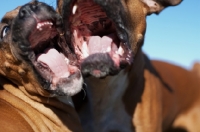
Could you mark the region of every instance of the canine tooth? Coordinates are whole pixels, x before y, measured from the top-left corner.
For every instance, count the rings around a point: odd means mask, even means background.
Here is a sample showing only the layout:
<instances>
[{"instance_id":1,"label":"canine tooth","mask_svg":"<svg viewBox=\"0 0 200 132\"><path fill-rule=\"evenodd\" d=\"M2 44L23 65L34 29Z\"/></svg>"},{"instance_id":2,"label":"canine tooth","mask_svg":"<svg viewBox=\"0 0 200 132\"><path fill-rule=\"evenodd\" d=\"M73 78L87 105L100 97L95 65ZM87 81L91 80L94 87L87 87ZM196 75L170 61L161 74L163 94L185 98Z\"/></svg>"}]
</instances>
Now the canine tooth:
<instances>
[{"instance_id":1,"label":"canine tooth","mask_svg":"<svg viewBox=\"0 0 200 132\"><path fill-rule=\"evenodd\" d=\"M67 64L69 64L69 59L66 58L64 59Z\"/></svg>"},{"instance_id":2,"label":"canine tooth","mask_svg":"<svg viewBox=\"0 0 200 132\"><path fill-rule=\"evenodd\" d=\"M74 5L72 11L73 14L75 14L77 9L77 5Z\"/></svg>"},{"instance_id":3,"label":"canine tooth","mask_svg":"<svg viewBox=\"0 0 200 132\"><path fill-rule=\"evenodd\" d=\"M88 43L84 42L82 44L82 49L81 49L84 57L88 57L89 55L88 51L89 53L88 49L87 44Z\"/></svg>"},{"instance_id":4,"label":"canine tooth","mask_svg":"<svg viewBox=\"0 0 200 132\"><path fill-rule=\"evenodd\" d=\"M123 55L124 53L124 51L122 47L120 46L117 52L119 53L117 54Z\"/></svg>"}]
</instances>

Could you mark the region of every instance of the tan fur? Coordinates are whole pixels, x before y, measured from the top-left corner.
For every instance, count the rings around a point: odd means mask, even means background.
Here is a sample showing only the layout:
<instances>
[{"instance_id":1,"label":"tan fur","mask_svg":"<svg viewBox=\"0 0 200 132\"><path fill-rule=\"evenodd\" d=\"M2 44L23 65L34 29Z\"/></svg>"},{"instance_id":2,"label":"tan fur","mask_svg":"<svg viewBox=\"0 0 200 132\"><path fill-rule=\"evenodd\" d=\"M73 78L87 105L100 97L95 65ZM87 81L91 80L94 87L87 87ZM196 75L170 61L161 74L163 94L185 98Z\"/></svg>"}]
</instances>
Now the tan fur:
<instances>
[{"instance_id":1,"label":"tan fur","mask_svg":"<svg viewBox=\"0 0 200 132\"><path fill-rule=\"evenodd\" d=\"M86 78L88 101L83 104L78 110L85 132L106 132L110 131L125 132L160 132L168 130L170 132L172 131L171 127L181 127L186 129L190 132L196 132L200 131L199 122L200 124L200 112L198 112L200 108L200 85L199 78L193 71L189 71L178 66L159 61L150 61L142 52L141 47L143 43L146 27L146 16L154 13L158 13L166 7L171 5L171 6L179 4L182 0L171 1L173 0L121 0L125 10L127 11L127 16L129 20L127 23L129 28L128 33L131 45L135 55L134 62L132 65L123 70L117 76L108 76L102 79L91 77ZM64 10L61 3L58 8L62 11ZM168 2L168 6L163 2ZM69 6L64 8L70 8Z\"/></svg>"},{"instance_id":2,"label":"tan fur","mask_svg":"<svg viewBox=\"0 0 200 132\"><path fill-rule=\"evenodd\" d=\"M12 49L9 43L0 42L0 88L0 131L5 132L32 132L30 131L39 132L68 132L72 131L74 132L78 132L82 131L79 119L72 105L62 103L54 97L49 97L49 93L44 90L33 73L34 72L31 67L30 67L24 62L20 61L14 57L12 53L14 49ZM19 8L18 8L6 14L2 20L2 24L7 21L16 17ZM6 41L11 42L10 39Z\"/></svg>"}]
</instances>

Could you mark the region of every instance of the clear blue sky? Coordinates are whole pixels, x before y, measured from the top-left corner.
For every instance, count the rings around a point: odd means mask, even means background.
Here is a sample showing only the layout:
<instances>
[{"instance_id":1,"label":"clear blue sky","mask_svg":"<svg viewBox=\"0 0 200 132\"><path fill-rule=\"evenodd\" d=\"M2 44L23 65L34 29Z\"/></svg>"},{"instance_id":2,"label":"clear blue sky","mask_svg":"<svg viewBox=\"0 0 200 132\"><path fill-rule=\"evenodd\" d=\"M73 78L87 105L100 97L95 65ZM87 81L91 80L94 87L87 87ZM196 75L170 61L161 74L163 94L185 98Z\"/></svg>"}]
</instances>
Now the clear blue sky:
<instances>
[{"instance_id":1,"label":"clear blue sky","mask_svg":"<svg viewBox=\"0 0 200 132\"><path fill-rule=\"evenodd\" d=\"M171 7L167 8L164 10L158 15L152 15L148 17L147 18L147 25L148 23L147 29L144 47L143 48L144 50L150 58L154 59L158 59L168 61L182 66L188 68L190 68L194 62L195 61L199 61L200 63L200 0L184 0L181 4L175 7Z\"/></svg>"},{"instance_id":2,"label":"clear blue sky","mask_svg":"<svg viewBox=\"0 0 200 132\"><path fill-rule=\"evenodd\" d=\"M147 17L147 30L144 44L143 49L148 56L152 59L157 59L167 61L182 66L186 68L191 68L192 64L196 61L200 61L200 0L184 0L181 4L175 7L170 7L164 10L158 15L152 15ZM0 9L0 15L1 19L6 12L26 3L30 0L1 0ZM54 6L55 6L56 0L40 0L42 1Z\"/></svg>"}]
</instances>

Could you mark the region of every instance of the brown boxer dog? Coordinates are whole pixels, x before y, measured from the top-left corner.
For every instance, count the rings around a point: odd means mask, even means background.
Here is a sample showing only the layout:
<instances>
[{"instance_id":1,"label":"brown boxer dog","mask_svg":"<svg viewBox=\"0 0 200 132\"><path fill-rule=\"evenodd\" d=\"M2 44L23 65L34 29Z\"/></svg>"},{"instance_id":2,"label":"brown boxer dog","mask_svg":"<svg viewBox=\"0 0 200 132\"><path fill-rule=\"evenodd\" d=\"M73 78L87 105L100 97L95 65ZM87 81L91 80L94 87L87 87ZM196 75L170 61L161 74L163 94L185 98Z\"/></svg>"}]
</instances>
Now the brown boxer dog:
<instances>
[{"instance_id":1,"label":"brown boxer dog","mask_svg":"<svg viewBox=\"0 0 200 132\"><path fill-rule=\"evenodd\" d=\"M70 96L75 94L81 90L82 86L82 78L80 70L75 66L72 65L73 61L73 56L70 52L70 47L67 46L62 36L62 20L61 18L52 7L40 2L34 1L7 13L2 19L0 25L0 102L0 131L5 132L71 132L69 131L77 132L81 132L82 130L79 118L74 108L70 103Z\"/></svg>"},{"instance_id":2,"label":"brown boxer dog","mask_svg":"<svg viewBox=\"0 0 200 132\"><path fill-rule=\"evenodd\" d=\"M87 83L87 100L80 105L76 107L80 117L85 132L159 132L167 130L172 132L171 127L181 127L186 129L190 132L195 132L200 131L199 122L200 124L200 83L197 75L180 67L163 62L157 61L150 61L142 52L141 47L143 43L146 27L146 16L154 13L158 13L163 9L169 6L174 6L180 3L182 0L66 0L68 1L58 0L58 12L63 16L64 22L65 37L67 42L73 44L83 75L90 76L85 79Z\"/></svg>"}]
</instances>

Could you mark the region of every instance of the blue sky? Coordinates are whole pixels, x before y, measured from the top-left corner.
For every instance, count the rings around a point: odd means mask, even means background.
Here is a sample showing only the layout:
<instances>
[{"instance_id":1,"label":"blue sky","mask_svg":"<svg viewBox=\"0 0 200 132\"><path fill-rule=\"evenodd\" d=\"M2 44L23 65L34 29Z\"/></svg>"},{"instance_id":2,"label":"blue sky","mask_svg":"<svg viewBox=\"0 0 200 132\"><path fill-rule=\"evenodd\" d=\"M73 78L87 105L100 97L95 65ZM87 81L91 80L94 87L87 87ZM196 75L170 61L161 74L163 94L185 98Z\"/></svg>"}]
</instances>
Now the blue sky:
<instances>
[{"instance_id":1,"label":"blue sky","mask_svg":"<svg viewBox=\"0 0 200 132\"><path fill-rule=\"evenodd\" d=\"M159 15L152 15L148 17L147 18L147 29L144 47L143 48L144 50L150 58L168 61L182 66L187 68L191 68L193 63L196 61L200 61L200 0L184 0L180 5L173 7L166 8L166 9L162 11Z\"/></svg>"},{"instance_id":2,"label":"blue sky","mask_svg":"<svg viewBox=\"0 0 200 132\"><path fill-rule=\"evenodd\" d=\"M147 29L145 38L145 42L143 48L144 52L152 59L157 59L170 62L181 66L190 69L195 61L200 61L200 0L184 0L181 4L175 7L170 7L164 10L158 15L152 15L147 17ZM22 5L30 1L30 0L1 0L0 9L0 19L6 12L15 8L20 5ZM47 3L51 5L55 5L56 0L40 0Z\"/></svg>"}]
</instances>

